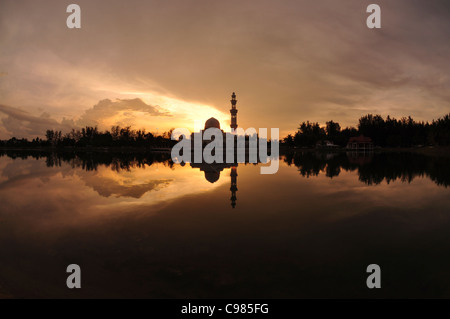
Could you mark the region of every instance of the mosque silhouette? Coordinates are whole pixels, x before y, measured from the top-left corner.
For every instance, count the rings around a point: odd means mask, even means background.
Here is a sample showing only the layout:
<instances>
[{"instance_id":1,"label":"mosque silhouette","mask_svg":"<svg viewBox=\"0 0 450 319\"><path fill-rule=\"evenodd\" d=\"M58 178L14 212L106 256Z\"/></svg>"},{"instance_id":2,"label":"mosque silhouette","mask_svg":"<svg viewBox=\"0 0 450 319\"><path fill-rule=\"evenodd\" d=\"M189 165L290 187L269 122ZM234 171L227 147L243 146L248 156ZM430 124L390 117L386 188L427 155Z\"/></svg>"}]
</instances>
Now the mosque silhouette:
<instances>
[{"instance_id":1,"label":"mosque silhouette","mask_svg":"<svg viewBox=\"0 0 450 319\"><path fill-rule=\"evenodd\" d=\"M198 168L204 172L206 180L211 183L214 183L218 181L220 177L220 173L225 169L231 168L230 178L231 176L231 185L230 189L231 193L231 206L235 208L237 199L236 195L237 189L237 169L238 163L213 163L209 164L204 162L200 163L191 163L190 164L192 168ZM216 128L221 130L220 123L216 118L212 117L205 122L204 129L197 133L192 133L192 141L196 138L202 138L203 134L206 129L212 128ZM231 96L231 107L230 111L231 117L231 122L230 126L232 131L237 129L237 113L238 111L236 107L237 101L235 92L233 92ZM225 133L222 131L223 135Z\"/></svg>"}]
</instances>

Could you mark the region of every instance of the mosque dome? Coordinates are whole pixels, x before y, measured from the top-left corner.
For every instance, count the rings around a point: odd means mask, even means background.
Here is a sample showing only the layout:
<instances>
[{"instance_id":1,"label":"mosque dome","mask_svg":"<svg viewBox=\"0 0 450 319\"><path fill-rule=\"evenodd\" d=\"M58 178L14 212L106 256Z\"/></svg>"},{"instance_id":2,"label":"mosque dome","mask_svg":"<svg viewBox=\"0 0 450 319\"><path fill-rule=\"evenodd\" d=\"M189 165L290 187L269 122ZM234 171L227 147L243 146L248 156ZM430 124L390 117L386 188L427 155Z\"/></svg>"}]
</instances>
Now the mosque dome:
<instances>
[{"instance_id":1,"label":"mosque dome","mask_svg":"<svg viewBox=\"0 0 450 319\"><path fill-rule=\"evenodd\" d=\"M220 172L216 171L206 171L204 172L205 176L205 179L211 183L214 183L219 180L220 176Z\"/></svg>"},{"instance_id":2,"label":"mosque dome","mask_svg":"<svg viewBox=\"0 0 450 319\"><path fill-rule=\"evenodd\" d=\"M220 122L216 119L214 117L210 117L205 123L205 130L209 128L216 128L220 129Z\"/></svg>"}]
</instances>

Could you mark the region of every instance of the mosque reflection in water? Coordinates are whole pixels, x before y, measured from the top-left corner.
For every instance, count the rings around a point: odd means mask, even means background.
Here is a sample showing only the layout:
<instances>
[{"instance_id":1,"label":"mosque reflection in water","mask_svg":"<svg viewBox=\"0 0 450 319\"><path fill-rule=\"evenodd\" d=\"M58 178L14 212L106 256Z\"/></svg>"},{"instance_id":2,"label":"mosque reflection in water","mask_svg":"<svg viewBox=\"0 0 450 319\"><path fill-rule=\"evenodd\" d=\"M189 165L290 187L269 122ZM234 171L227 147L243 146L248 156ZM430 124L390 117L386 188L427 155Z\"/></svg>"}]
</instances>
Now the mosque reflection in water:
<instances>
[{"instance_id":1,"label":"mosque reflection in water","mask_svg":"<svg viewBox=\"0 0 450 319\"><path fill-rule=\"evenodd\" d=\"M242 149L238 149L236 145L237 138L236 131L238 127L237 120L237 103L236 94L234 91L231 96L231 103L230 114L231 118L230 123L231 134L233 135L234 143L234 163L225 163L225 157L223 160L224 163L215 163L209 164L205 162L197 163L193 162L193 153L191 153L190 160L189 160L191 168L197 168L204 173L205 179L211 183L214 183L218 181L220 177L220 173L225 169L231 169L230 178L231 176L231 185L230 189L231 193L231 204L232 208L236 208L236 202L237 198L236 194L237 190L237 169L238 165L237 160L237 154L240 150L244 152L244 161L241 163L250 163L249 156L249 136L245 136L244 141L244 146ZM192 133L190 137L192 151L196 148L196 140L200 140L199 144L202 152L206 145L212 142L212 140L204 137L207 129L215 129L221 134L225 149L226 133L221 128L220 122L216 118L212 117L204 123L204 129L197 132ZM267 162L270 157L260 158L260 153L254 157L256 157L258 162L262 161ZM185 165L184 161L180 161L181 166ZM257 144L260 141L256 135L256 137Z\"/></svg>"},{"instance_id":2,"label":"mosque reflection in water","mask_svg":"<svg viewBox=\"0 0 450 319\"><path fill-rule=\"evenodd\" d=\"M211 183L214 183L218 181L221 173L224 169L231 168L231 174L230 172L231 182L230 190L231 192L231 204L232 208L236 208L236 202L237 198L236 194L238 189L237 186L237 169L238 163L229 164L225 163L218 164L196 163L190 163L191 168L199 168L204 174L206 180Z\"/></svg>"}]
</instances>

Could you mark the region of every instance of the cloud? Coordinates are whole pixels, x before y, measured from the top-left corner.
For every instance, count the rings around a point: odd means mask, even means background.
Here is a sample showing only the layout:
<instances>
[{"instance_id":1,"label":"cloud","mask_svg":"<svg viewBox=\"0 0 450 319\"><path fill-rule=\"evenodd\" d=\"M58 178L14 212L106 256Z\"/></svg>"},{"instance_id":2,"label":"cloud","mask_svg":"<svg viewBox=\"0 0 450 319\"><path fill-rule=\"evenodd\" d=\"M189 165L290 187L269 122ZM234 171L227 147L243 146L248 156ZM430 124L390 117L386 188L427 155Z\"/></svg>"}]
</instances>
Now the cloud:
<instances>
[{"instance_id":1,"label":"cloud","mask_svg":"<svg viewBox=\"0 0 450 319\"><path fill-rule=\"evenodd\" d=\"M44 112L41 116L35 116L26 111L16 108L4 105L0 105L0 114L5 115L0 119L6 132L2 134L6 133L10 136L1 136L1 138L8 138L14 136L20 138L24 137L27 138L33 138L38 136L42 137L45 133L47 129L59 130L64 131L68 131L75 126L74 120L64 118L60 121L51 118L49 114Z\"/></svg>"},{"instance_id":2,"label":"cloud","mask_svg":"<svg viewBox=\"0 0 450 319\"><path fill-rule=\"evenodd\" d=\"M78 126L97 126L101 128L108 128L112 125L133 126L139 125L142 121L151 117L170 117L173 115L157 106L147 104L139 98L135 98L133 99L117 99L113 101L109 99L105 99L100 101L90 109L86 110L77 122Z\"/></svg>"},{"instance_id":3,"label":"cloud","mask_svg":"<svg viewBox=\"0 0 450 319\"><path fill-rule=\"evenodd\" d=\"M117 122L114 117L136 120L134 112L154 116L144 111L132 111L128 114L116 113L107 120L103 115L98 122L94 109L84 115L84 110L104 97L135 98L118 92L139 91L173 98L187 103L213 106L219 112L228 112L230 92L238 92L239 127L280 127L281 131L293 129L305 119L323 122L332 116L343 125L354 125L363 113L374 112L396 116L411 115L417 119L430 120L448 112L450 74L448 31L450 27L449 0L378 0L382 13L382 29L370 30L365 25L367 6L371 0L321 1L297 0L275 1L271 0L185 1L129 0L130 5L123 11L123 0L95 1L79 0L83 13L83 27L75 32L67 29L61 21L61 13L65 13L65 4L60 1L48 1L45 5L30 1L3 1L0 6L0 36L2 43L0 69L9 74L0 78L0 94L4 105L19 105L30 111L40 106L54 116L74 118L84 117L85 123ZM146 103L164 105L157 100L145 99ZM167 107L175 117L180 116L175 109ZM165 130L164 123L157 126Z\"/></svg>"},{"instance_id":4,"label":"cloud","mask_svg":"<svg viewBox=\"0 0 450 319\"><path fill-rule=\"evenodd\" d=\"M26 111L6 105L0 105L0 116L4 129L0 138L18 137L33 138L37 136L42 137L48 129L62 131L63 133L68 132L72 129L87 126L96 126L102 130L109 129L112 125L126 126L130 126L134 128L144 128L151 117L172 117L170 113L157 106L153 106L145 103L139 98L133 99L118 99L115 101L108 99L104 99L100 101L90 109L86 110L78 120L64 118L60 121L56 120L48 112L43 112L40 116L36 116Z\"/></svg>"}]
</instances>

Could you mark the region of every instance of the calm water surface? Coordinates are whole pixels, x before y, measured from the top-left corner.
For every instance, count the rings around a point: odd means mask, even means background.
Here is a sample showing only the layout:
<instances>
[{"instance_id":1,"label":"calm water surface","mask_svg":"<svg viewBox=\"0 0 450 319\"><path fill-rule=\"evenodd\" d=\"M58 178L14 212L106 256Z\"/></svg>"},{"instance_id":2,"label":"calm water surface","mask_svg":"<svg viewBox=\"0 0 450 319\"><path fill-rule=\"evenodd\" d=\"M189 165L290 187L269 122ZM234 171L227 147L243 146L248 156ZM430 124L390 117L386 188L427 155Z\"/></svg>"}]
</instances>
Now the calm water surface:
<instances>
[{"instance_id":1,"label":"calm water surface","mask_svg":"<svg viewBox=\"0 0 450 319\"><path fill-rule=\"evenodd\" d=\"M79 155L12 152L2 152L0 159L0 295L18 297L101 297L198 298L231 297L237 298L362 297L450 297L450 159L405 153L355 154L338 153L330 154L309 152L280 157L280 169L276 175L260 175L260 165L242 164L235 166L175 165L164 155L83 154ZM73 263L80 264L82 272L82 289L72 291L66 288L66 266ZM366 266L373 263L380 264L382 271L382 289L370 290L366 287Z\"/></svg>"}]
</instances>

